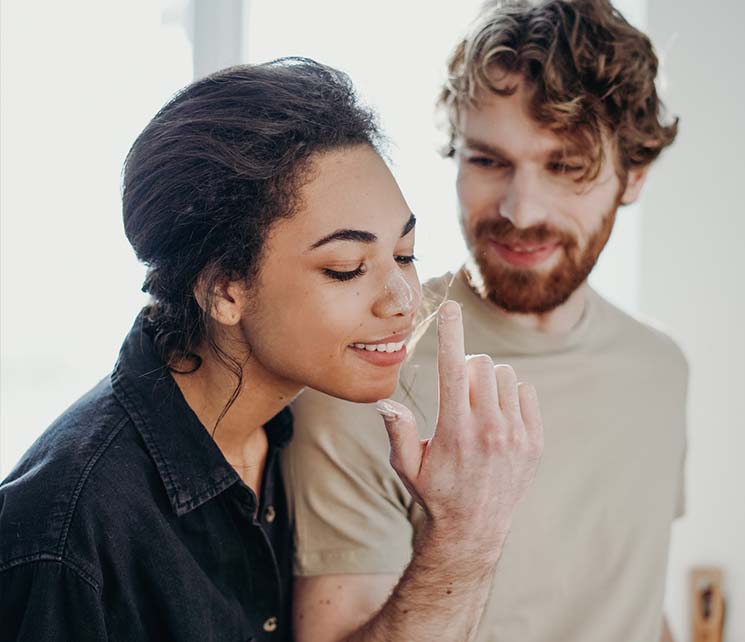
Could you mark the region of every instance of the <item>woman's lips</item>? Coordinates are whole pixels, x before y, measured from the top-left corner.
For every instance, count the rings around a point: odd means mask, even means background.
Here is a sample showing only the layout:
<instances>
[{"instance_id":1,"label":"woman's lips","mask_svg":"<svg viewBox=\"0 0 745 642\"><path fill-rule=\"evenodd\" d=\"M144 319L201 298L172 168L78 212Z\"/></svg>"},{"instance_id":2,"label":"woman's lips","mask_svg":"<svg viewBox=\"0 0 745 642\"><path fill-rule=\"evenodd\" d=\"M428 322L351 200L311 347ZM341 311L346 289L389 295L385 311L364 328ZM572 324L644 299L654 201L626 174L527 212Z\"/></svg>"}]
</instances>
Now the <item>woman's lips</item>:
<instances>
[{"instance_id":1,"label":"woman's lips","mask_svg":"<svg viewBox=\"0 0 745 642\"><path fill-rule=\"evenodd\" d=\"M537 266L546 261L559 247L558 243L543 244L537 245L519 244L509 245L490 240L491 245L502 259L513 266L523 268L532 268Z\"/></svg>"},{"instance_id":2,"label":"woman's lips","mask_svg":"<svg viewBox=\"0 0 745 642\"><path fill-rule=\"evenodd\" d=\"M348 346L353 352L370 363L381 366L390 366L400 364L405 358L407 353L405 342L410 336L409 331L405 334L393 335L370 342L361 342ZM381 351L377 349L368 349L368 347L383 345L387 348L390 344L395 344L390 347L395 351Z\"/></svg>"},{"instance_id":3,"label":"woman's lips","mask_svg":"<svg viewBox=\"0 0 745 642\"><path fill-rule=\"evenodd\" d=\"M349 349L353 351L356 355L372 364L380 366L391 366L399 364L405 359L407 352L405 344L401 349L395 352L388 352L370 351L364 348L359 348L349 345Z\"/></svg>"}]
</instances>

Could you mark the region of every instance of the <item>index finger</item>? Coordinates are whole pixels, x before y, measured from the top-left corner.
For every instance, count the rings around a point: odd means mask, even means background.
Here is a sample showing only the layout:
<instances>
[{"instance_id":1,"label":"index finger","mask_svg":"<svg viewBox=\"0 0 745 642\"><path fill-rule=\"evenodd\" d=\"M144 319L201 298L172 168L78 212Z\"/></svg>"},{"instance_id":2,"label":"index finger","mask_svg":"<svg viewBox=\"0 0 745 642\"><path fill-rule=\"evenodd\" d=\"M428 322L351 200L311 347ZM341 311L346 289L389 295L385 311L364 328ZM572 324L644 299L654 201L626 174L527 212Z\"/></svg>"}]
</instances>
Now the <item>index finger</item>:
<instances>
[{"instance_id":1,"label":"index finger","mask_svg":"<svg viewBox=\"0 0 745 642\"><path fill-rule=\"evenodd\" d=\"M438 345L439 417L447 417L451 418L462 417L469 409L468 382L465 357L463 324L460 306L454 301L446 301L439 308L437 325Z\"/></svg>"}]
</instances>

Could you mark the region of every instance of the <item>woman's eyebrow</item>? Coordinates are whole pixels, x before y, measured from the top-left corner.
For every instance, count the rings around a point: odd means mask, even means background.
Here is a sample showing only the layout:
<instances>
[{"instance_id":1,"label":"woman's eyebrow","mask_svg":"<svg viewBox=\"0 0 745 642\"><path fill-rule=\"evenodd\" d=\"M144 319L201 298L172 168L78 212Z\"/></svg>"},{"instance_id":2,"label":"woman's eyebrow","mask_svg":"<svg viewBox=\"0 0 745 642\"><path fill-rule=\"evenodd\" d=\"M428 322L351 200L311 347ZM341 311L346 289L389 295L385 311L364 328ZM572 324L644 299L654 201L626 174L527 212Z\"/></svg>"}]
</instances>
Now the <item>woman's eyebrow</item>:
<instances>
[{"instance_id":1,"label":"woman's eyebrow","mask_svg":"<svg viewBox=\"0 0 745 642\"><path fill-rule=\"evenodd\" d=\"M319 240L310 246L309 250L313 250L326 244L335 241L351 241L369 244L377 241L378 237L373 233L361 230L347 229L339 229Z\"/></svg>"},{"instance_id":2,"label":"woman's eyebrow","mask_svg":"<svg viewBox=\"0 0 745 642\"><path fill-rule=\"evenodd\" d=\"M350 241L368 244L376 242L379 238L374 233L362 230L348 229L339 229L315 242L310 246L309 250L314 250L328 243L336 241ZM414 227L416 223L416 219L413 213L412 213L403 228L401 234L402 237L409 233Z\"/></svg>"},{"instance_id":3,"label":"woman's eyebrow","mask_svg":"<svg viewBox=\"0 0 745 642\"><path fill-rule=\"evenodd\" d=\"M405 236L415 227L416 223L416 218L412 212L407 222L404 226L401 233L401 239Z\"/></svg>"}]
</instances>

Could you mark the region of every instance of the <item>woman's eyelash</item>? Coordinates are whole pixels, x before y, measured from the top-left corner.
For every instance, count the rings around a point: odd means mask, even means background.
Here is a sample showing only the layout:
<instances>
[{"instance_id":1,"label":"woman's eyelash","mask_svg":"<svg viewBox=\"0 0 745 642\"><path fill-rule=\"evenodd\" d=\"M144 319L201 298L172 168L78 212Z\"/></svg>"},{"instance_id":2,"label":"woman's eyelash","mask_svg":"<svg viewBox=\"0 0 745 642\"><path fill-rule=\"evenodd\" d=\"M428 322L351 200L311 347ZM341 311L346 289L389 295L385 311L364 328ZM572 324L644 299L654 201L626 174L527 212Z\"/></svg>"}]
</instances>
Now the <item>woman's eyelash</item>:
<instances>
[{"instance_id":1,"label":"woman's eyelash","mask_svg":"<svg viewBox=\"0 0 745 642\"><path fill-rule=\"evenodd\" d=\"M350 271L338 271L325 268L324 267L323 271L326 275L336 280L341 281L345 281L350 280L362 275L366 271L364 268L364 264L362 264L354 270Z\"/></svg>"},{"instance_id":2,"label":"woman's eyelash","mask_svg":"<svg viewBox=\"0 0 745 642\"><path fill-rule=\"evenodd\" d=\"M394 257L397 262L404 265L412 263L417 260L417 257L413 255L398 255Z\"/></svg>"},{"instance_id":3,"label":"woman's eyelash","mask_svg":"<svg viewBox=\"0 0 745 642\"><path fill-rule=\"evenodd\" d=\"M360 276L367 271L363 263L359 267L351 271L338 271L325 268L322 271L329 277L339 281L346 281L351 280ZM398 255L393 258L401 265L407 265L412 263L418 259L413 255Z\"/></svg>"}]
</instances>

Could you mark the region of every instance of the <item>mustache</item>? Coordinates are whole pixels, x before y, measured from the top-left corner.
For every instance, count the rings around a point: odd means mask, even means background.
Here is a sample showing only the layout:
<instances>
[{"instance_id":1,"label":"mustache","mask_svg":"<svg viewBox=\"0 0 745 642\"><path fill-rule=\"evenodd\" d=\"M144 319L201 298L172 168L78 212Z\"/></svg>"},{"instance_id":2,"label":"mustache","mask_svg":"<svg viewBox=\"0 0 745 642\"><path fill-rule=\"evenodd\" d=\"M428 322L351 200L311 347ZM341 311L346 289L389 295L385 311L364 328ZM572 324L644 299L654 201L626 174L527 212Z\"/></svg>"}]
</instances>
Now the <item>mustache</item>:
<instances>
[{"instance_id":1,"label":"mustache","mask_svg":"<svg viewBox=\"0 0 745 642\"><path fill-rule=\"evenodd\" d=\"M483 220L477 223L474 229L475 239L487 239L496 241L501 243L522 242L526 244L541 244L556 243L568 248L576 245L576 239L568 233L545 224L541 224L523 229L518 229L506 218L500 217L496 219Z\"/></svg>"}]
</instances>

